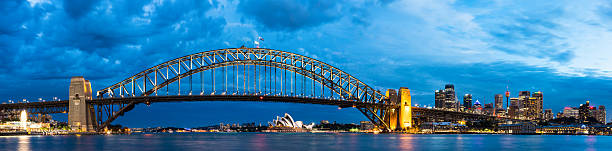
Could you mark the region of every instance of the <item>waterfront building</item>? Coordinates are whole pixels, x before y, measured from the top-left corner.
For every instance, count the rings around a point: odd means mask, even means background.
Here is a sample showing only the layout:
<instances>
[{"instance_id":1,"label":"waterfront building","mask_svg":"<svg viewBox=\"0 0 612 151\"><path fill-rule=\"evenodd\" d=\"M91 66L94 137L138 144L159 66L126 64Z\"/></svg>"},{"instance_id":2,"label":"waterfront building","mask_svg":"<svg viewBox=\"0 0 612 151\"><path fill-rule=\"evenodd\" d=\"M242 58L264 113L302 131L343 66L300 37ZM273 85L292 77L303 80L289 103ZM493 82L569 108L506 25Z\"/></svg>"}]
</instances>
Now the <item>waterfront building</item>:
<instances>
[{"instance_id":1,"label":"waterfront building","mask_svg":"<svg viewBox=\"0 0 612 151\"><path fill-rule=\"evenodd\" d=\"M463 104L464 110L471 110L472 108L472 95L470 94L465 94L463 98Z\"/></svg>"},{"instance_id":2,"label":"waterfront building","mask_svg":"<svg viewBox=\"0 0 612 151\"><path fill-rule=\"evenodd\" d=\"M536 133L545 134L589 134L589 127L585 125L556 125L552 126L544 126L537 128Z\"/></svg>"},{"instance_id":3,"label":"waterfront building","mask_svg":"<svg viewBox=\"0 0 612 151\"><path fill-rule=\"evenodd\" d=\"M552 109L546 109L544 112L544 118L542 119L549 121L547 120L552 120L553 118L553 116Z\"/></svg>"},{"instance_id":4,"label":"waterfront building","mask_svg":"<svg viewBox=\"0 0 612 151\"><path fill-rule=\"evenodd\" d=\"M301 128L312 129L312 128L314 125L314 123L312 123L308 125L303 124L303 122L301 121L294 121L294 119L287 113L285 113L283 117L276 116L276 118L277 119L273 120L272 126L275 127L282 127L297 128ZM232 127L237 127L237 125L232 125Z\"/></svg>"},{"instance_id":5,"label":"waterfront building","mask_svg":"<svg viewBox=\"0 0 612 151\"><path fill-rule=\"evenodd\" d=\"M528 122L522 122L524 123L512 124L503 124L499 125L499 129L501 133L512 134L531 134L536 133L536 125L532 123Z\"/></svg>"},{"instance_id":6,"label":"waterfront building","mask_svg":"<svg viewBox=\"0 0 612 151\"><path fill-rule=\"evenodd\" d=\"M374 124L370 121L361 121L360 124L360 130L370 130L374 129Z\"/></svg>"}]
</instances>

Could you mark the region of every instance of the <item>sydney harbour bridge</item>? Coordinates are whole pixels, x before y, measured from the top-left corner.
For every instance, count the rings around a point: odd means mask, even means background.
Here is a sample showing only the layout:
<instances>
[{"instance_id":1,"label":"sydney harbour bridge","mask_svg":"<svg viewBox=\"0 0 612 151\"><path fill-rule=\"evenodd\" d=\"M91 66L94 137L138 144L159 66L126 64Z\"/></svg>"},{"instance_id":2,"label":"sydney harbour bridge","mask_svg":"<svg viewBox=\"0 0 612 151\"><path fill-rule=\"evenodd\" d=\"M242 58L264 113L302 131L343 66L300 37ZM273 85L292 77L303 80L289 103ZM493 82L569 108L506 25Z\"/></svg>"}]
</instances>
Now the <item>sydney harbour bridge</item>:
<instances>
[{"instance_id":1,"label":"sydney harbour bridge","mask_svg":"<svg viewBox=\"0 0 612 151\"><path fill-rule=\"evenodd\" d=\"M73 77L70 84L68 100L4 104L0 104L0 115L14 114L21 110L26 110L30 113L37 114L68 113L68 124L74 129L81 131L102 131L110 125L113 121L140 104L149 104L161 102L216 101L244 101L279 102L316 104L337 106L341 108L355 108L380 129L384 131L406 131L415 124L413 119L446 120L481 120L485 119L502 121L515 120L510 118L468 113L422 108L411 106L410 90L408 88L392 89L382 92L373 88L355 77L329 64L306 56L284 51L262 48L251 48L241 47L206 51L185 56L168 61L144 70L114 84L96 91L92 91L90 82L83 77Z\"/></svg>"}]
</instances>

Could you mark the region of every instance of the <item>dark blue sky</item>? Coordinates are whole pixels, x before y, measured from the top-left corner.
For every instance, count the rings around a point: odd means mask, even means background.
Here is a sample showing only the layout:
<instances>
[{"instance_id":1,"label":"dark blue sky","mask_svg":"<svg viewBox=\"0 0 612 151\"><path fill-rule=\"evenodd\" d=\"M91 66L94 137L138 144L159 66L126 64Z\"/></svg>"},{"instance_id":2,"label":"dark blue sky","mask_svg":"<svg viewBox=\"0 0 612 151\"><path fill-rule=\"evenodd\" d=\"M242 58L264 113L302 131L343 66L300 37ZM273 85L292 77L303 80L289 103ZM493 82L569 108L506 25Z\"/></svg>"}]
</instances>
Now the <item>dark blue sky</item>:
<instances>
[{"instance_id":1,"label":"dark blue sky","mask_svg":"<svg viewBox=\"0 0 612 151\"><path fill-rule=\"evenodd\" d=\"M476 98L490 103L495 93L503 93L508 85L514 97L520 91L543 91L545 107L557 112L565 106L577 106L588 99L595 105L612 105L612 53L612 1L481 1L445 0L432 2L416 0L342 0L338 1L316 0L248 0L244 1L160 0L147 1L101 0L88 1L76 0L55 1L49 0L2 0L0 4L0 69L0 101L59 97L67 99L69 78L81 75L92 81L94 90L105 87L147 68L174 58L202 51L246 45L250 47L257 36L265 37L264 47L304 54L338 67L380 90L391 88L407 87L412 90L414 104L433 104L434 90L443 88L446 83L454 83L458 94L472 93ZM195 103L168 103L139 106L115 122L132 127L155 126L198 126L215 124L221 122L265 122L286 112L303 121L337 120L341 122L356 122L366 119L355 109L338 109L333 106L273 103L233 102L199 102Z\"/></svg>"}]
</instances>

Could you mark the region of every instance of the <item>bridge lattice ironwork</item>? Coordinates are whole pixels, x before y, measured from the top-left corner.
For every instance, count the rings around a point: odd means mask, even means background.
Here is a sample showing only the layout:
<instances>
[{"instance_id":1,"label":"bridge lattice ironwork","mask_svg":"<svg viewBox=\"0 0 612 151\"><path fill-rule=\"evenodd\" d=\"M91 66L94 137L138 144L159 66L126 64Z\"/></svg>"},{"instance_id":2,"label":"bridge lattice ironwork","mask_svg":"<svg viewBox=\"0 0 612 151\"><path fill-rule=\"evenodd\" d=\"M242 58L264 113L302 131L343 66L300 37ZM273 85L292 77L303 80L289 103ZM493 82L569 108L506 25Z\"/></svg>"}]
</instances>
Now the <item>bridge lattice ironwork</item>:
<instances>
[{"instance_id":1,"label":"bridge lattice ironwork","mask_svg":"<svg viewBox=\"0 0 612 151\"><path fill-rule=\"evenodd\" d=\"M284 51L261 48L237 48L213 50L192 54L171 60L152 67L110 86L97 91L97 98L90 102L95 105L97 125L99 129L106 127L114 120L140 103L149 104L155 102L180 101L219 101L223 100L236 101L271 101L335 105L342 107L355 107L376 125L385 129L390 128L380 117L381 110L396 106L395 102L388 101L383 94L351 75L335 67L321 61L301 55Z\"/></svg>"}]
</instances>

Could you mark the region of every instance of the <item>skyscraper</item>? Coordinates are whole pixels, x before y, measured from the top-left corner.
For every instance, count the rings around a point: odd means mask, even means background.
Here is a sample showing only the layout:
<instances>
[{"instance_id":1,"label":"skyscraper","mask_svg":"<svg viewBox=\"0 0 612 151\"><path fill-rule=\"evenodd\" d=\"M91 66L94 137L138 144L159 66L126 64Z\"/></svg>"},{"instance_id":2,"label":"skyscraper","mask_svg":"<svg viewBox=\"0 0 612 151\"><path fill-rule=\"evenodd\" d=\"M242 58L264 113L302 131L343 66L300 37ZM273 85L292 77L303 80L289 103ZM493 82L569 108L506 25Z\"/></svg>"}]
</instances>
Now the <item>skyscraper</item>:
<instances>
[{"instance_id":1,"label":"skyscraper","mask_svg":"<svg viewBox=\"0 0 612 151\"><path fill-rule=\"evenodd\" d=\"M500 116L504 114L505 113L505 109L503 107L503 95L501 94L496 94L494 97L495 110L494 108L495 115L499 115Z\"/></svg>"},{"instance_id":2,"label":"skyscraper","mask_svg":"<svg viewBox=\"0 0 612 151\"><path fill-rule=\"evenodd\" d=\"M604 124L608 123L607 122L606 112L605 107L604 105L600 105L599 108L599 118L598 120Z\"/></svg>"},{"instance_id":3,"label":"skyscraper","mask_svg":"<svg viewBox=\"0 0 612 151\"><path fill-rule=\"evenodd\" d=\"M543 117L543 104L542 106L543 99L542 92L534 92L532 97L531 95L530 97L530 92L528 91L520 91L519 94L518 101L518 105L519 115L521 118L530 119L539 119Z\"/></svg>"},{"instance_id":4,"label":"skyscraper","mask_svg":"<svg viewBox=\"0 0 612 151\"><path fill-rule=\"evenodd\" d=\"M543 118L543 95L541 91L537 91L539 92L535 92L532 94L532 98L529 99L531 99L533 98L535 102L534 106L535 108L531 110L536 113L535 118Z\"/></svg>"},{"instance_id":5,"label":"skyscraper","mask_svg":"<svg viewBox=\"0 0 612 151\"><path fill-rule=\"evenodd\" d=\"M529 98L530 98L530 92L528 91L521 91L519 92L518 103L519 117L529 119L530 115L529 117L530 111L528 110L532 107L532 103L533 104Z\"/></svg>"},{"instance_id":6,"label":"skyscraper","mask_svg":"<svg viewBox=\"0 0 612 151\"><path fill-rule=\"evenodd\" d=\"M437 108L443 108L443 105L445 98L444 90L436 90L435 93L435 102L434 107Z\"/></svg>"},{"instance_id":7,"label":"skyscraper","mask_svg":"<svg viewBox=\"0 0 612 151\"><path fill-rule=\"evenodd\" d=\"M503 95L501 94L497 94L494 96L495 100L495 108L498 109L503 109Z\"/></svg>"},{"instance_id":8,"label":"skyscraper","mask_svg":"<svg viewBox=\"0 0 612 151\"><path fill-rule=\"evenodd\" d=\"M441 90L436 90L435 93L435 108L439 108L453 110L458 111L459 109L459 104L455 95L454 85L450 84L446 84L445 87L445 89Z\"/></svg>"},{"instance_id":9,"label":"skyscraper","mask_svg":"<svg viewBox=\"0 0 612 151\"><path fill-rule=\"evenodd\" d=\"M472 95L470 94L465 94L463 98L463 105L465 110L471 110L472 108Z\"/></svg>"},{"instance_id":10,"label":"skyscraper","mask_svg":"<svg viewBox=\"0 0 612 151\"><path fill-rule=\"evenodd\" d=\"M456 99L454 85L450 84L446 84L445 87L445 97L444 108L450 109L453 110L457 110L457 101Z\"/></svg>"},{"instance_id":11,"label":"skyscraper","mask_svg":"<svg viewBox=\"0 0 612 151\"><path fill-rule=\"evenodd\" d=\"M516 118L520 117L519 112L519 99L517 98L510 98L510 106L508 112L508 116L515 118Z\"/></svg>"},{"instance_id":12,"label":"skyscraper","mask_svg":"<svg viewBox=\"0 0 612 151\"><path fill-rule=\"evenodd\" d=\"M588 117L590 117L591 113L590 106L590 102L588 101L586 101L586 104L581 104L578 110L579 110L578 119L582 122L587 122Z\"/></svg>"}]
</instances>

